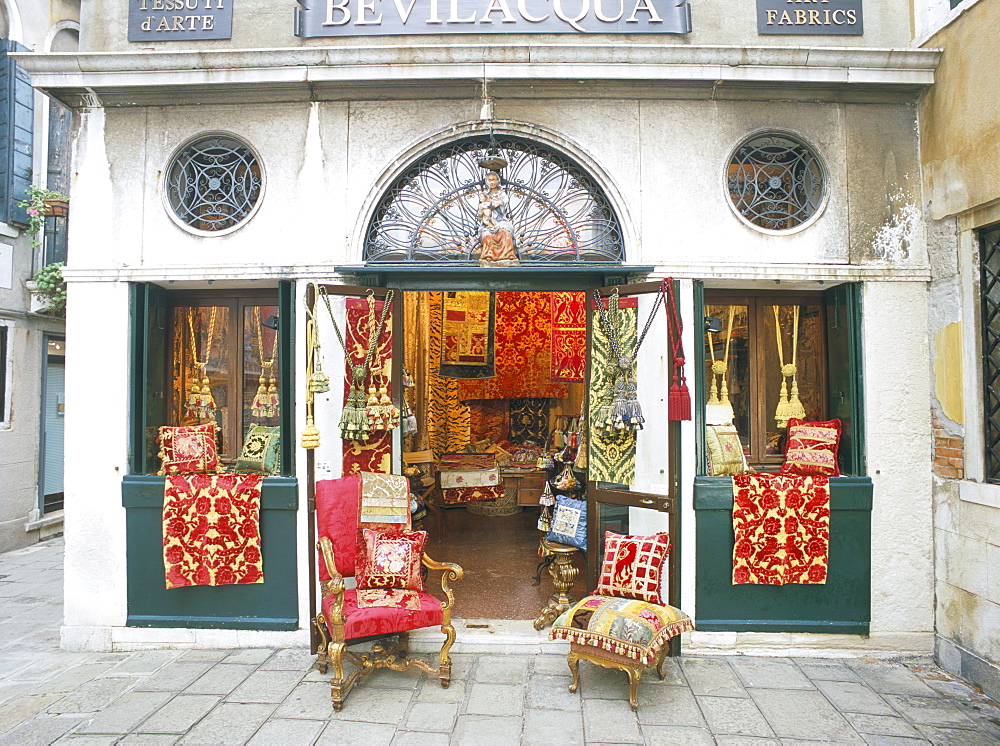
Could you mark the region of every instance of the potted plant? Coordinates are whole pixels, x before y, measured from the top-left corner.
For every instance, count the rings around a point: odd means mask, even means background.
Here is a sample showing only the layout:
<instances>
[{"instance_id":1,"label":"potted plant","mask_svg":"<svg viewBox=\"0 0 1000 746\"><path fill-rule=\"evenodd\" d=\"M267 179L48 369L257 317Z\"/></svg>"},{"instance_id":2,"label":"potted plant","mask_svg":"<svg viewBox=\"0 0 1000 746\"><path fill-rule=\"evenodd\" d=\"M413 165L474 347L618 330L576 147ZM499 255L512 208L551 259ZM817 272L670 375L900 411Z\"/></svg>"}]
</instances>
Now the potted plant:
<instances>
[{"instance_id":1,"label":"potted plant","mask_svg":"<svg viewBox=\"0 0 1000 746\"><path fill-rule=\"evenodd\" d=\"M28 226L25 232L32 240L32 248L39 248L41 244L40 236L44 228L45 218L51 216L68 216L68 204L69 198L61 193L31 184L26 190L27 199L16 203L21 207L25 209L28 217Z\"/></svg>"},{"instance_id":2,"label":"potted plant","mask_svg":"<svg viewBox=\"0 0 1000 746\"><path fill-rule=\"evenodd\" d=\"M62 275L63 262L56 262L45 266L38 270L32 279L26 282L26 286L32 295L32 311L41 313L46 312L52 312L61 313L65 311L67 297L65 280Z\"/></svg>"}]
</instances>

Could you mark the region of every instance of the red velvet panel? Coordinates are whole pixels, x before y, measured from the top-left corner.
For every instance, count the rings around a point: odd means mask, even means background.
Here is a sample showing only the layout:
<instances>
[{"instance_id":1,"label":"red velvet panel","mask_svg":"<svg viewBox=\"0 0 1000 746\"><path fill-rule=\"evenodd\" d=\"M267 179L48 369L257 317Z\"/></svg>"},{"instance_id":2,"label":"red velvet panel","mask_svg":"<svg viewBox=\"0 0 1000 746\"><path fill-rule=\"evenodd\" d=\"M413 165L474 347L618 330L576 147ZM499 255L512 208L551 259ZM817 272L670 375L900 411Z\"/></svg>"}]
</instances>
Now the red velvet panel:
<instances>
[{"instance_id":1,"label":"red velvet panel","mask_svg":"<svg viewBox=\"0 0 1000 746\"><path fill-rule=\"evenodd\" d=\"M333 545L337 572L346 577L354 577L357 546L361 481L361 474L353 474L334 480L321 480L316 483L316 510L318 535L329 537ZM321 580L329 580L330 576L320 554L319 571Z\"/></svg>"},{"instance_id":2,"label":"red velvet panel","mask_svg":"<svg viewBox=\"0 0 1000 746\"><path fill-rule=\"evenodd\" d=\"M413 610L383 607L358 608L356 589L346 590L344 603L345 629L345 640L381 634L386 634L439 625L443 622L443 612L440 600L425 592L419 592L421 610ZM328 596L323 599L323 611L329 623L333 601L333 596Z\"/></svg>"}]
</instances>

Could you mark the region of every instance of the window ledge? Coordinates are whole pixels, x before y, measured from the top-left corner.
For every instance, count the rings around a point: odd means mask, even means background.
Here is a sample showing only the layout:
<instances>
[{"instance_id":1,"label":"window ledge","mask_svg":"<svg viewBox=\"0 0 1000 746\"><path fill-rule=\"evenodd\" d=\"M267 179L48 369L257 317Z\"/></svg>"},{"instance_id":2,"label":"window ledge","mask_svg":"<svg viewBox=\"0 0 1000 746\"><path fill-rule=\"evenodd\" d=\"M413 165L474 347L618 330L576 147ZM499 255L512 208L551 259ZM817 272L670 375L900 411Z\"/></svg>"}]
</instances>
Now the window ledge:
<instances>
[{"instance_id":1,"label":"window ledge","mask_svg":"<svg viewBox=\"0 0 1000 746\"><path fill-rule=\"evenodd\" d=\"M0 221L0 236L15 238L19 236L21 232L17 227Z\"/></svg>"},{"instance_id":2,"label":"window ledge","mask_svg":"<svg viewBox=\"0 0 1000 746\"><path fill-rule=\"evenodd\" d=\"M25 532L30 532L36 530L50 528L54 526L61 526L63 523L63 512L61 510L36 519L28 520L25 524Z\"/></svg>"},{"instance_id":3,"label":"window ledge","mask_svg":"<svg viewBox=\"0 0 1000 746\"><path fill-rule=\"evenodd\" d=\"M1000 485L989 484L969 481L961 481L959 487L959 498L963 501L1000 509Z\"/></svg>"}]
</instances>

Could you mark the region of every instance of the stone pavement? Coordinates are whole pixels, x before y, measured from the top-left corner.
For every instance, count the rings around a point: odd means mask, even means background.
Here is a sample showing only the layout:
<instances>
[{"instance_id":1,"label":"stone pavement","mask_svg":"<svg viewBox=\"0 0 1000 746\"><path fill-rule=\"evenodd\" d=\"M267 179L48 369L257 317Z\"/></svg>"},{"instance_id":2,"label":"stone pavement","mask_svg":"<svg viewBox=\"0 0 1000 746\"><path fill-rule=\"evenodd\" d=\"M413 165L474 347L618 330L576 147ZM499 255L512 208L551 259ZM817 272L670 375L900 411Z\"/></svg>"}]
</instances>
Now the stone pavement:
<instances>
[{"instance_id":1,"label":"stone pavement","mask_svg":"<svg viewBox=\"0 0 1000 746\"><path fill-rule=\"evenodd\" d=\"M70 653L57 649L61 616L61 539L0 556L0 744L362 744L636 744L801 744L805 743L938 744L1000 744L1000 706L932 665L907 665L863 659L759 658L740 656L688 656L668 661L663 683L654 674L641 684L638 714L628 707L626 675L581 663L581 692L572 695L563 655L455 655L454 680L447 690L422 673L379 671L351 693L341 714L332 712L325 678L311 668L312 657L302 649L155 650L127 653Z\"/></svg>"}]
</instances>

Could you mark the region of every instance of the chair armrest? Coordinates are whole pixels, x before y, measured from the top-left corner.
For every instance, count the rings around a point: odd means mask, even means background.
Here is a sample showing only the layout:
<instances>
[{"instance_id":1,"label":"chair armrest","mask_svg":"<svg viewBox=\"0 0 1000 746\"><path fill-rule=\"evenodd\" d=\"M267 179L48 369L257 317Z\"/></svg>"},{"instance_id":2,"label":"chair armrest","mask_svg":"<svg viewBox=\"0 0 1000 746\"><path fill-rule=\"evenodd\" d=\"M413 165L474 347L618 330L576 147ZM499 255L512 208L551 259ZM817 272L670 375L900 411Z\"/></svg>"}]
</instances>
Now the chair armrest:
<instances>
[{"instance_id":1,"label":"chair armrest","mask_svg":"<svg viewBox=\"0 0 1000 746\"><path fill-rule=\"evenodd\" d=\"M463 568L455 563L441 563L432 559L425 553L422 559L423 564L429 569L442 571L441 584L442 590L447 598L447 602L442 606L446 610L450 610L454 605L454 597L453 592L450 586L450 582L460 580L464 574Z\"/></svg>"},{"instance_id":2,"label":"chair armrest","mask_svg":"<svg viewBox=\"0 0 1000 746\"><path fill-rule=\"evenodd\" d=\"M330 575L330 579L321 582L321 592L323 597L334 596L334 601L331 610L331 624L342 627L344 623L343 609L345 588L346 589L344 578L337 572L332 543L328 537L321 537L317 544L317 549L321 552L323 561Z\"/></svg>"}]
</instances>

